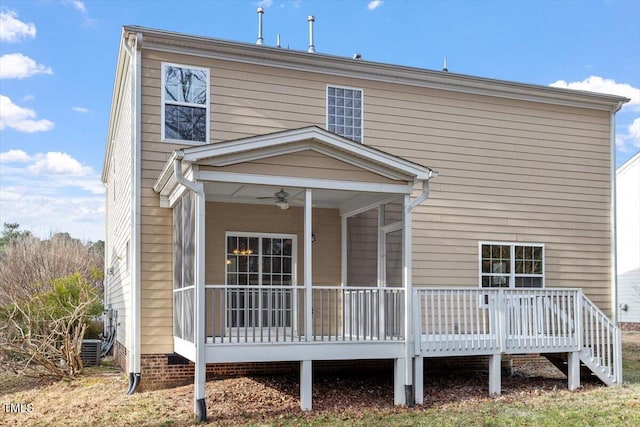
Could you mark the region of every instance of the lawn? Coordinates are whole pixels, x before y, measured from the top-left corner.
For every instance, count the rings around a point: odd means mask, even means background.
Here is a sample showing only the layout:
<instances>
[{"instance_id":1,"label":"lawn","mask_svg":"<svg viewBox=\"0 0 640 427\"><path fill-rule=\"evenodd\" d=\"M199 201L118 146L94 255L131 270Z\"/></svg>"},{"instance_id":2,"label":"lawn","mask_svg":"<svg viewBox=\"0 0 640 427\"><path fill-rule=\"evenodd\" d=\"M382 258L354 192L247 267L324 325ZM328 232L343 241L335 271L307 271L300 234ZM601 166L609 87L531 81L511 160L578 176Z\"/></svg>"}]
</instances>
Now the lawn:
<instances>
[{"instance_id":1,"label":"lawn","mask_svg":"<svg viewBox=\"0 0 640 427\"><path fill-rule=\"evenodd\" d=\"M504 425L539 426L625 426L640 425L640 332L624 332L623 337L624 371L625 385L607 388L596 384L586 384L577 392L566 391L566 379L520 376L503 379L503 395L495 398L487 397L487 376L428 379L425 385L425 406L410 409L393 407L391 376L377 375L367 378L345 374L317 375L314 381L314 411L305 414L298 409L298 383L295 377L262 377L227 379L207 382L207 400L210 425L350 425L354 426L465 425L500 426ZM83 377L71 381L49 382L19 378L5 374L0 376L0 411L4 410L4 403L22 403L22 413L1 413L0 425L61 425L65 426L160 425L192 425L192 386L138 393L132 396L123 395L128 385L124 375L110 366L89 369Z\"/></svg>"}]
</instances>

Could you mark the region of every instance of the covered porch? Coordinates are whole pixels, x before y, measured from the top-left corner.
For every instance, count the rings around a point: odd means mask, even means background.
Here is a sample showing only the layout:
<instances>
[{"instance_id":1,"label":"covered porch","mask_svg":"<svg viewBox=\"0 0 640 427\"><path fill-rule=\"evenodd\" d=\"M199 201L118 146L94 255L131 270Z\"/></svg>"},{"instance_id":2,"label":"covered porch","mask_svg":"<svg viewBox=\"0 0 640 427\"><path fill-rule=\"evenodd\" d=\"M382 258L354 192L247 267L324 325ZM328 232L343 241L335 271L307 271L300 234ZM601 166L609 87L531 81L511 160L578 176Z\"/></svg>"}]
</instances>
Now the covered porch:
<instances>
[{"instance_id":1,"label":"covered porch","mask_svg":"<svg viewBox=\"0 0 640 427\"><path fill-rule=\"evenodd\" d=\"M203 418L205 367L207 363L230 362L300 361L302 409L311 409L311 360L395 359L395 404L404 404L413 383L411 360L415 352L412 343L411 240L411 210L428 198L428 180L436 175L430 169L338 136L315 126L273 134L188 148L174 152L154 186L163 207L173 209L174 263L174 351L193 361L196 368L196 412Z\"/></svg>"}]
</instances>

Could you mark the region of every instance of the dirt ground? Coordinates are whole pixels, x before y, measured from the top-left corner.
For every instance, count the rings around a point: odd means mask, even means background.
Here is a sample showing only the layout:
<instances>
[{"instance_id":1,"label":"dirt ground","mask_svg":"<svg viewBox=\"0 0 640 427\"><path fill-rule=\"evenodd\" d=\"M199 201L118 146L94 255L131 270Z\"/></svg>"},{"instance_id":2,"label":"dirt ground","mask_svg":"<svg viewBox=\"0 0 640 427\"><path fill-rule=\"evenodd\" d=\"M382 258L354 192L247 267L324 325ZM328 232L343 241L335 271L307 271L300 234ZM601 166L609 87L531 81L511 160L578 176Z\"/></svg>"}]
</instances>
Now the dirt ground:
<instances>
[{"instance_id":1,"label":"dirt ground","mask_svg":"<svg viewBox=\"0 0 640 427\"><path fill-rule=\"evenodd\" d=\"M85 375L76 380L55 382L38 379L20 378L7 374L0 374L0 404L13 403L31 403L31 410L23 407L19 413L0 413L0 426L28 425L191 425L193 421L193 385L164 390L150 391L126 396L127 381L125 376L114 367L88 368ZM298 417L315 420L323 415L353 420L371 413L392 414L407 410L393 406L393 374L385 370L368 375L337 372L314 374L312 414L306 414L299 410L299 380L297 375L257 376L210 381L206 383L207 410L210 423L215 425L256 424L280 424L277 420ZM431 375L425 379L425 407L455 407L462 404L468 405L488 400L488 375L486 371L471 375ZM552 367L546 373L523 368L510 377L503 375L501 402L522 401L567 387L566 378ZM625 333L625 342L640 346L640 332ZM603 386L592 383L585 383L582 390L587 391Z\"/></svg>"}]
</instances>

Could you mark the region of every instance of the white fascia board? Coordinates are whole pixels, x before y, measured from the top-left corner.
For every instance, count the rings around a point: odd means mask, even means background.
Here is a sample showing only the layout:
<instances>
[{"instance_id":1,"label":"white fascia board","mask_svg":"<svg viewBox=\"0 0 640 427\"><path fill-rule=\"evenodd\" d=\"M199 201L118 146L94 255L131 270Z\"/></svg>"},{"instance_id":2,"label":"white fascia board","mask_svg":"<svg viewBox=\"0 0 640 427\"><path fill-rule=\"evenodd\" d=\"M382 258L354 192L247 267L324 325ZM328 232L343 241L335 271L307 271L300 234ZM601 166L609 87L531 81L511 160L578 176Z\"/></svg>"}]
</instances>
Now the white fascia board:
<instances>
[{"instance_id":1,"label":"white fascia board","mask_svg":"<svg viewBox=\"0 0 640 427\"><path fill-rule=\"evenodd\" d=\"M169 158L165 164L158 178L153 186L153 190L157 193L161 193L166 186L167 183L173 174L174 172L173 167L174 161L178 156L177 152L174 151Z\"/></svg>"},{"instance_id":2,"label":"white fascia board","mask_svg":"<svg viewBox=\"0 0 640 427\"><path fill-rule=\"evenodd\" d=\"M367 80L391 83L449 91L511 99L609 111L615 110L617 103L630 101L624 97L531 84L513 82L391 64L387 64L318 53L309 54L305 52L217 39L133 26L126 26L124 31L135 32L143 32L148 39L144 47L150 50L279 68Z\"/></svg>"},{"instance_id":3,"label":"white fascia board","mask_svg":"<svg viewBox=\"0 0 640 427\"><path fill-rule=\"evenodd\" d=\"M345 360L368 359L394 359L404 357L404 340L389 342L332 342L326 341L282 343L272 343L206 344L205 349L205 357L206 363L233 363L256 362L309 360Z\"/></svg>"},{"instance_id":4,"label":"white fascia board","mask_svg":"<svg viewBox=\"0 0 640 427\"><path fill-rule=\"evenodd\" d=\"M385 183L370 183L366 182L333 180L325 179L292 177L288 176L264 175L200 170L195 176L197 181L227 182L245 184L255 184L268 185L280 187L297 187L317 189L370 192L375 193L406 194L411 194L414 185L391 184Z\"/></svg>"},{"instance_id":5,"label":"white fascia board","mask_svg":"<svg viewBox=\"0 0 640 427\"><path fill-rule=\"evenodd\" d=\"M183 150L185 162L207 162L208 158L228 156L226 162L233 162L234 157L238 156L245 161L248 157L242 153L255 151L264 157L273 155L270 150L274 150L275 154L286 152L288 144L293 146L292 150L298 150L302 147L308 148L312 147L318 151L331 156L337 156L337 152L345 153L340 159L360 167L371 168L364 163L348 156L354 156L381 165L386 169L398 171L405 175L418 180L428 180L431 170L427 168L365 145L353 142L315 126L305 127L305 128L290 130L204 146L192 147ZM374 172L379 173L382 169L374 168ZM259 157L250 157L254 160Z\"/></svg>"},{"instance_id":6,"label":"white fascia board","mask_svg":"<svg viewBox=\"0 0 640 427\"><path fill-rule=\"evenodd\" d=\"M114 148L113 147L115 135L116 118L118 117L121 106L121 100L124 92L128 89L123 83L126 75L129 69L130 57L124 45L124 35L122 35L119 49L113 88L109 121L105 151L101 178L103 183L107 182L108 169L110 156Z\"/></svg>"},{"instance_id":7,"label":"white fascia board","mask_svg":"<svg viewBox=\"0 0 640 427\"><path fill-rule=\"evenodd\" d=\"M318 140L308 140L297 143L287 144L283 146L271 147L266 147L262 149L252 150L245 153L236 153L222 157L214 157L210 159L199 161L197 164L221 167L246 162L264 159L264 158L296 153L309 150L349 164L390 179L409 181L414 179L414 175L406 173L406 171L399 172L384 165L368 160L361 159L343 151L320 143L314 142Z\"/></svg>"},{"instance_id":8,"label":"white fascia board","mask_svg":"<svg viewBox=\"0 0 640 427\"><path fill-rule=\"evenodd\" d=\"M193 362L195 362L195 344L190 342L174 336L173 338L174 344L174 352L184 357Z\"/></svg>"}]
</instances>

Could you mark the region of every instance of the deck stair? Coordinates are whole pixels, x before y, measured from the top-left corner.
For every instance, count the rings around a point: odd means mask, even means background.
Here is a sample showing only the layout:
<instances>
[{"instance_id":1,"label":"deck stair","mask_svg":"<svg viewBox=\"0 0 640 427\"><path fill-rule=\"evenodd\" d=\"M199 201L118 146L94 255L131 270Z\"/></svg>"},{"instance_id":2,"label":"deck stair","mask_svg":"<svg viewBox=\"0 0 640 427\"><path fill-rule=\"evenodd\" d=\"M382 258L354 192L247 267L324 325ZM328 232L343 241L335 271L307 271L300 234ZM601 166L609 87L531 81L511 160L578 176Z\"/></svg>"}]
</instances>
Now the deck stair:
<instances>
[{"instance_id":1,"label":"deck stair","mask_svg":"<svg viewBox=\"0 0 640 427\"><path fill-rule=\"evenodd\" d=\"M613 377L610 372L610 369L601 366L593 361L586 355L586 351L582 351L580 359L580 375L581 381L588 382L597 381L606 385L614 385ZM542 355L564 374L568 376L568 353L546 353ZM585 364L585 358L587 359Z\"/></svg>"}]
</instances>

